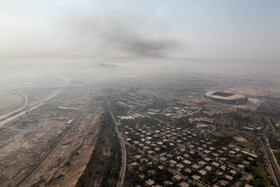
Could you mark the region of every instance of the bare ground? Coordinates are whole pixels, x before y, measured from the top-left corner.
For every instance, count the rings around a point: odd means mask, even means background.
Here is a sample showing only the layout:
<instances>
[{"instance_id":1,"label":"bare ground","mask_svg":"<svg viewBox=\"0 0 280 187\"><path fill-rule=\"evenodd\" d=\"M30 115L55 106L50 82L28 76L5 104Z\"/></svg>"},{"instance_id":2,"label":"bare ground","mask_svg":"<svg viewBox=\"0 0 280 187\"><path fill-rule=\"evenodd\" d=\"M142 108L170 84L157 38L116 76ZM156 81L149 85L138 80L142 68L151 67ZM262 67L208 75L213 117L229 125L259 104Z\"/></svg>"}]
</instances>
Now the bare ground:
<instances>
[{"instance_id":1,"label":"bare ground","mask_svg":"<svg viewBox=\"0 0 280 187\"><path fill-rule=\"evenodd\" d=\"M18 108L22 105L23 105L24 101L22 97L18 95L6 92L0 91L0 116L1 116L10 112Z\"/></svg>"},{"instance_id":2,"label":"bare ground","mask_svg":"<svg viewBox=\"0 0 280 187\"><path fill-rule=\"evenodd\" d=\"M62 113L52 116L52 112L48 113L45 111L46 113L40 110L44 114L36 115L37 112L28 116L28 118L21 119L12 123L7 126L0 129L0 171L0 182L1 186L13 186L34 167L35 164L40 161L50 148L53 143L57 141L60 135L65 129L65 123L66 119L62 120L66 114L73 117L77 114L69 112L64 114Z\"/></svg>"},{"instance_id":3,"label":"bare ground","mask_svg":"<svg viewBox=\"0 0 280 187\"><path fill-rule=\"evenodd\" d=\"M88 103L92 102L92 96L87 89L75 88L69 88L50 102L20 118L0 128L0 187L14 186L20 182L27 174L31 172L36 164L40 163L50 151L54 147L56 148L49 154L47 158L28 179L22 186L31 186L36 183L40 185L57 185L68 186L73 183L79 176L86 164L94 146L95 138L95 134L97 131L97 125L102 109L96 107L98 103L94 106L94 113L87 112L83 119L71 129L67 123L70 120L74 119L74 123L88 107ZM76 109L59 109L59 106L71 107ZM68 161L72 164L66 168L65 162ZM62 141L56 146L53 146L63 137ZM69 134L65 135L66 131Z\"/></svg>"},{"instance_id":4,"label":"bare ground","mask_svg":"<svg viewBox=\"0 0 280 187\"><path fill-rule=\"evenodd\" d=\"M76 182L84 170L89 159L92 151L94 148L96 139L96 135L98 131L98 123L103 110L100 106L95 113L90 113L85 116L81 123L74 126L47 158L41 164L34 172L21 186L44 186L48 185L53 186L64 186L66 187L75 186Z\"/></svg>"}]
</instances>

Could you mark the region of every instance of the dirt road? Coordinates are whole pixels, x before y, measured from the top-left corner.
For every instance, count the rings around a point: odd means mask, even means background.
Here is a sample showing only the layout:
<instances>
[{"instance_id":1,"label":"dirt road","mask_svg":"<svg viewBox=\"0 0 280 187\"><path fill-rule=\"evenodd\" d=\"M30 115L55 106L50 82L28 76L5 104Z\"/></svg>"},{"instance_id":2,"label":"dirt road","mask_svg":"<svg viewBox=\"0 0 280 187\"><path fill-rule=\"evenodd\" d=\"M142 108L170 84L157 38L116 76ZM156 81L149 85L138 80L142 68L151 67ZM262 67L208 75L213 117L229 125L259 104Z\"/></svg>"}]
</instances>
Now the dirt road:
<instances>
[{"instance_id":1,"label":"dirt road","mask_svg":"<svg viewBox=\"0 0 280 187\"><path fill-rule=\"evenodd\" d=\"M71 129L65 135L46 156L34 169L30 174L21 181L20 186L31 186L35 184L41 186L49 185L70 186L74 186L77 180L82 173L86 165L92 151L94 147L95 137L98 131L98 127L97 129L99 118L103 111L102 107L100 107L93 113L88 113L86 110L83 114L75 123Z\"/></svg>"}]
</instances>

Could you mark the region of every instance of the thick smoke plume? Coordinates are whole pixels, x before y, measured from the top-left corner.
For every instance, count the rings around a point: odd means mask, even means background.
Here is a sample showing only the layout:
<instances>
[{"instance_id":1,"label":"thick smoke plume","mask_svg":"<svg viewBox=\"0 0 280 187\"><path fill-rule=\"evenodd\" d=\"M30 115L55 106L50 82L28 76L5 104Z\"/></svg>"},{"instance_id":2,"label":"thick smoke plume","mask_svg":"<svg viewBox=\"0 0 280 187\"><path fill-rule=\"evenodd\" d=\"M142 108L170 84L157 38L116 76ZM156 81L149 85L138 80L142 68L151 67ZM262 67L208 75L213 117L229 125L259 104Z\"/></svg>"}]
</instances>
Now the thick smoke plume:
<instances>
[{"instance_id":1,"label":"thick smoke plume","mask_svg":"<svg viewBox=\"0 0 280 187\"><path fill-rule=\"evenodd\" d=\"M159 29L151 26L148 30L146 23L131 23L131 21L120 18L116 20L104 19L93 18L91 19L87 17L77 17L67 21L67 26L69 27L79 34L86 35L90 37L95 38L98 42L99 50L104 51L110 52L113 54L123 54L126 56L158 58L163 58L171 56L177 52L187 48L184 44L175 39L172 39L167 36ZM143 27L144 29L140 28Z\"/></svg>"}]
</instances>

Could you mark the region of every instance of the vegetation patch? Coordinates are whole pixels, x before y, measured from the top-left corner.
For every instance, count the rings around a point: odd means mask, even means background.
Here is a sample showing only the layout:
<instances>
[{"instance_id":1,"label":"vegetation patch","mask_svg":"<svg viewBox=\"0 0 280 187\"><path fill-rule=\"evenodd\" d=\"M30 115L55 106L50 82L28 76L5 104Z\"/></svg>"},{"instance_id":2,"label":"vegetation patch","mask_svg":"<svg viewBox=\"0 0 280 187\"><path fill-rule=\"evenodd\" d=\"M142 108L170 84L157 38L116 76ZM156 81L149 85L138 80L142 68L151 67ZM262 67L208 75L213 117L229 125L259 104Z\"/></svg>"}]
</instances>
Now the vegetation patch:
<instances>
[{"instance_id":1,"label":"vegetation patch","mask_svg":"<svg viewBox=\"0 0 280 187\"><path fill-rule=\"evenodd\" d=\"M115 128L114 122L109 112L107 111L102 115L100 125L100 129L96 146L92 153L91 157L88 163L86 168L76 184L77 187L90 186L116 186L120 169L121 161L121 151L119 142L114 128Z\"/></svg>"},{"instance_id":2,"label":"vegetation patch","mask_svg":"<svg viewBox=\"0 0 280 187\"><path fill-rule=\"evenodd\" d=\"M274 155L279 165L280 165L280 151L274 151Z\"/></svg>"},{"instance_id":3,"label":"vegetation patch","mask_svg":"<svg viewBox=\"0 0 280 187\"><path fill-rule=\"evenodd\" d=\"M265 170L265 164L259 161L257 161L255 166L251 169L253 169L252 176L253 174L253 181L252 179L251 183L253 186L264 187L268 187L270 186L268 181L266 177Z\"/></svg>"}]
</instances>

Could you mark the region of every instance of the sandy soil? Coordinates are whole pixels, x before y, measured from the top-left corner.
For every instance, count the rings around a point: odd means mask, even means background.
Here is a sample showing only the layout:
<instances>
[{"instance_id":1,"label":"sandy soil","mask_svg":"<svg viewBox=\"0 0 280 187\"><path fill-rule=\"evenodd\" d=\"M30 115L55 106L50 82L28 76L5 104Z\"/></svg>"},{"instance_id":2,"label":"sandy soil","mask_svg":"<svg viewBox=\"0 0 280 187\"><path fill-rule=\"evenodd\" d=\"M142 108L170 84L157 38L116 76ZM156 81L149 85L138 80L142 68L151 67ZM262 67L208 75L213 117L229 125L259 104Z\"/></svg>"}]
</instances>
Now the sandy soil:
<instances>
[{"instance_id":1,"label":"sandy soil","mask_svg":"<svg viewBox=\"0 0 280 187\"><path fill-rule=\"evenodd\" d=\"M47 88L49 89L37 88L38 89L32 88L34 89L28 88L30 89L25 89L24 88L23 93L28 96L28 101L29 106L37 102L43 98L49 95L54 91L55 91L55 88Z\"/></svg>"},{"instance_id":2,"label":"sandy soil","mask_svg":"<svg viewBox=\"0 0 280 187\"><path fill-rule=\"evenodd\" d=\"M23 98L21 96L14 94L6 92L0 91L0 116L1 116L11 111L16 107L19 107L23 101Z\"/></svg>"},{"instance_id":3,"label":"sandy soil","mask_svg":"<svg viewBox=\"0 0 280 187\"><path fill-rule=\"evenodd\" d=\"M35 114L19 121L15 121L8 126L0 129L0 135L1 136L0 143L0 180L1 186L14 186L25 174L29 172L34 165L46 154L50 147L58 138L65 128L65 121L67 120L57 120L56 117L51 117L50 113L46 113L46 114L38 116ZM74 117L74 114L68 113L68 115ZM61 113L61 119L63 115Z\"/></svg>"},{"instance_id":4,"label":"sandy soil","mask_svg":"<svg viewBox=\"0 0 280 187\"><path fill-rule=\"evenodd\" d=\"M241 94L252 96L264 96L268 93L263 91L265 90L256 89L252 88L248 88L247 86L247 88L241 87L234 87L236 88L232 88L225 90L231 92L235 92Z\"/></svg>"},{"instance_id":5,"label":"sandy soil","mask_svg":"<svg viewBox=\"0 0 280 187\"><path fill-rule=\"evenodd\" d=\"M61 182L63 178L59 176L59 181L55 180L56 173L61 172L66 176L67 172L73 171L75 174L70 174L73 179L78 175L87 162L86 156L90 154L93 148L97 121L99 119L96 104L94 113L86 113L85 117L71 129L67 122L74 119L73 123L77 120L88 107L88 103L92 101L92 94L88 93L88 89L74 88L67 89L56 98L35 110L16 120L0 128L0 187L14 186L26 176L37 164L41 162L59 140L64 137L59 145L40 166L36 172L28 180L25 186L29 186L37 182L41 175L50 184L53 182ZM59 109L59 106L78 108L78 110ZM64 167L67 160L71 163L70 167ZM76 167L81 169L73 169L72 165ZM81 156L80 162L78 157ZM66 131L68 134L64 136ZM50 163L46 165L43 163ZM70 183L73 182L69 179ZM65 186L69 186L67 183ZM77 161L78 165L75 164Z\"/></svg>"},{"instance_id":6,"label":"sandy soil","mask_svg":"<svg viewBox=\"0 0 280 187\"><path fill-rule=\"evenodd\" d=\"M98 131L98 123L103 110L100 106L95 113L90 113L85 116L81 123L74 126L71 130L63 139L60 143L40 166L35 170L33 175L28 178L21 186L31 186L35 184L39 186L43 186L47 185L54 186L64 186L66 187L75 186L76 182L80 176L83 172L90 157L91 153L94 148L97 135Z\"/></svg>"}]
</instances>

